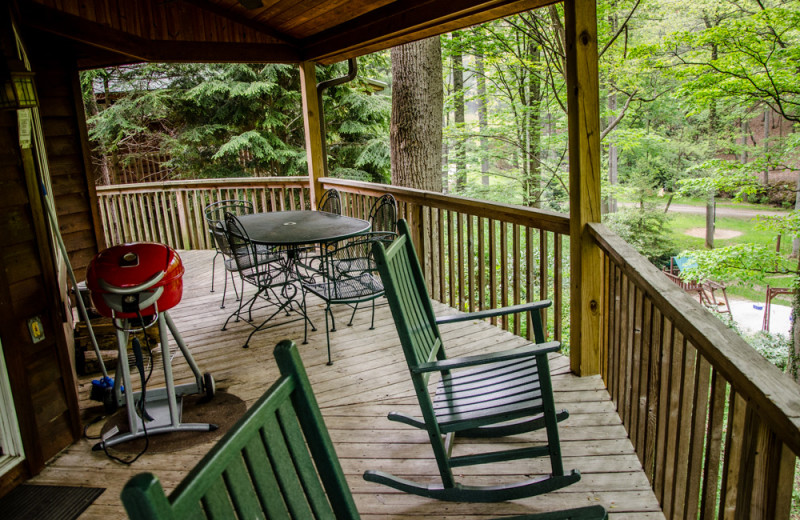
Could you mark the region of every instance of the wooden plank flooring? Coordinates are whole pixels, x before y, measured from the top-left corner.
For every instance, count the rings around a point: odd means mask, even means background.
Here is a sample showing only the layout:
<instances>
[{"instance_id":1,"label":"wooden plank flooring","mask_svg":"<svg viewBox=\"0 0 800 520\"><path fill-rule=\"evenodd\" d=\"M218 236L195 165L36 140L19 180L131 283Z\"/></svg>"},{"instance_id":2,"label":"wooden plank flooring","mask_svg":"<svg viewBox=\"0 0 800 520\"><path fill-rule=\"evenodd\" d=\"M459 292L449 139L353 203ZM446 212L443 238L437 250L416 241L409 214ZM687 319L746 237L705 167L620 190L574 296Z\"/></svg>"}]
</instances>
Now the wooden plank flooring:
<instances>
[{"instance_id":1,"label":"wooden plank flooring","mask_svg":"<svg viewBox=\"0 0 800 520\"><path fill-rule=\"evenodd\" d=\"M299 349L362 517L366 518L476 519L561 509L597 503L607 506L611 519L660 519L664 518L602 381L598 377L578 378L569 373L569 360L557 354L551 360L557 407L569 409L570 417L560 424L565 469L577 468L583 476L577 484L542 496L497 504L446 503L417 497L364 481L361 476L366 469L379 469L419 481L437 482L438 475L425 432L386 420L387 412L395 410L418 416L416 401L388 307L379 305L375 320L375 330L369 330L370 309L358 310L353 327L345 327L350 312L345 306L335 311L339 329L331 335L335 365L327 366L322 302L310 301L310 315L319 327ZM302 322L291 323L256 333L247 350L241 347L252 328L244 322L232 323L225 332L219 330L234 305L231 288L225 309L220 309L223 275L218 261L215 292L210 293L212 251L189 251L181 253L186 270L183 301L170 313L202 371L212 372L219 387L252 404L278 376L272 353L273 346L283 337L302 342ZM214 442L207 442L175 453L145 454L130 467L109 460L102 452L91 452L94 441L83 439L58 455L32 483L107 487L105 491L80 518L104 520L125 515L118 495L126 480L138 472L155 472L169 493ZM519 345L525 341L482 322L447 326L442 331L450 357ZM550 471L547 461L523 461L461 468L462 482L480 484L518 480ZM457 454L476 452L488 444L528 442L543 436L540 431L508 440L462 440L456 444ZM80 379L79 392L86 421L103 411L88 400L91 376ZM173 362L177 384L190 381L190 372L178 355ZM149 387L153 388L164 385L156 370ZM449 309L440 305L436 312L445 313ZM89 432L100 431L97 424Z\"/></svg>"}]
</instances>

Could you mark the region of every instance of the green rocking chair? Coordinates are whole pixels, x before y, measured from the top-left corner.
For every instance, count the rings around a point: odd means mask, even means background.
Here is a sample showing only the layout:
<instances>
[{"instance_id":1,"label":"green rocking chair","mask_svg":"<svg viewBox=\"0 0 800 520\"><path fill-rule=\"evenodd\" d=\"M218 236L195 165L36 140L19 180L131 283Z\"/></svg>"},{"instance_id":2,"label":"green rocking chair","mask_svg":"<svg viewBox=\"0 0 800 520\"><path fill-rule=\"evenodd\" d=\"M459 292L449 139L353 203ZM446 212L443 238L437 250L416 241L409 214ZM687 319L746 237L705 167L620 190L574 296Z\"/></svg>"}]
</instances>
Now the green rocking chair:
<instances>
[{"instance_id":1,"label":"green rocking chair","mask_svg":"<svg viewBox=\"0 0 800 520\"><path fill-rule=\"evenodd\" d=\"M150 473L139 474L128 482L122 492L122 501L130 518L136 520L180 520L192 518L223 520L238 518L355 519L360 518L294 342L286 340L277 345L274 354L282 376L226 434L198 464L167 498L157 477ZM603 506L596 505L562 511L518 516L506 520L601 520L607 517Z\"/></svg>"},{"instance_id":2,"label":"green rocking chair","mask_svg":"<svg viewBox=\"0 0 800 520\"><path fill-rule=\"evenodd\" d=\"M402 220L397 223L401 234L388 249L379 244L375 248L375 257L423 416L422 420L399 413L389 413L389 419L427 430L443 482L434 484L420 484L380 471L368 471L363 475L366 480L387 485L399 490L441 500L479 502L495 502L533 496L564 487L580 480L580 474L576 469L565 474L562 464L557 422L569 416L566 411L555 412L547 353L559 351L560 343L554 342L544 343L540 309L550 305L549 300L440 318L435 317L406 221ZM529 311L534 329L535 344L500 352L459 358L447 359L437 324L471 320ZM549 476L505 485L471 486L456 483L453 472L454 467L505 461L549 455L552 472ZM547 435L546 445L461 456L451 456L455 434L470 437L497 437L537 430L545 427ZM428 390L429 376L436 371L442 375L434 398Z\"/></svg>"}]
</instances>

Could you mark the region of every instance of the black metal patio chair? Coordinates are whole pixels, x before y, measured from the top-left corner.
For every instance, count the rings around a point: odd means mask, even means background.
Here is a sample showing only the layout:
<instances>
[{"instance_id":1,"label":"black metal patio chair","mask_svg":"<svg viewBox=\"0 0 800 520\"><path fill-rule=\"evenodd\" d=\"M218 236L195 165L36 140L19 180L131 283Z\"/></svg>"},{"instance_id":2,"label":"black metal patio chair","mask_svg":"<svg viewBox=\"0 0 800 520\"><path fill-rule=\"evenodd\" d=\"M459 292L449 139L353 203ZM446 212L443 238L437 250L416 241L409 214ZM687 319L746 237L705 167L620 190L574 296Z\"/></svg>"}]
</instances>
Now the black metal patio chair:
<instances>
[{"instance_id":1,"label":"black metal patio chair","mask_svg":"<svg viewBox=\"0 0 800 520\"><path fill-rule=\"evenodd\" d=\"M210 236L216 251L212 261L212 277L211 292L214 292L215 274L215 265L218 256L222 256L223 263L226 273L222 300L220 308L225 308L225 302L228 280L230 276L236 296L236 301L240 301L240 294L236 287L235 274L239 273L237 265L232 255L225 231L225 214L229 213L239 216L253 213L254 209L252 202L244 200L222 200L208 205L204 209L204 214ZM265 248L261 248L260 255L262 261L266 262L270 260L270 252ZM243 287L244 279L240 279L240 283Z\"/></svg>"},{"instance_id":2,"label":"black metal patio chair","mask_svg":"<svg viewBox=\"0 0 800 520\"><path fill-rule=\"evenodd\" d=\"M334 188L330 188L324 192L317 206L317 210L340 215L342 214L341 198L339 192Z\"/></svg>"},{"instance_id":3,"label":"black metal patio chair","mask_svg":"<svg viewBox=\"0 0 800 520\"><path fill-rule=\"evenodd\" d=\"M547 354L560 350L559 342L545 343L540 311L551 304L548 300L440 318L435 317L425 284L424 277L405 220L398 222L400 234L388 249L380 242L375 245L375 259L392 313L423 417L419 419L400 413L391 413L388 418L427 431L439 470L441 484L420 484L380 471L368 471L363 475L366 480L387 485L399 490L441 500L481 502L504 501L536 495L564 487L578 481L581 476L577 469L565 474L562 463L557 421L568 416L566 411L556 413ZM466 321L521 312L529 312L536 343L510 350L450 359L446 357L438 324ZM509 484L487 486L471 486L457 483L453 468L464 466L536 457L549 456L552 473L548 476ZM456 435L471 437L497 437L522 433L544 428L548 437L545 445L457 456L451 455ZM428 391L428 380L433 373L438 373L440 378L434 398Z\"/></svg>"},{"instance_id":4,"label":"black metal patio chair","mask_svg":"<svg viewBox=\"0 0 800 520\"><path fill-rule=\"evenodd\" d=\"M384 291L372 254L373 245L378 242L388 242L385 233L366 233L342 242L321 247L320 266L316 269L318 276L302 281L305 290L316 295L325 301L326 338L328 355L328 365L332 364L330 344L330 333L336 330L335 320L331 309L333 305L348 304L353 310L347 326L351 326L359 303L372 302L372 314L370 330L374 330L375 300L383 295Z\"/></svg>"},{"instance_id":5,"label":"black metal patio chair","mask_svg":"<svg viewBox=\"0 0 800 520\"><path fill-rule=\"evenodd\" d=\"M307 341L307 330L309 322L305 306L305 293L300 283L293 260L286 252L274 249L265 254L262 245L253 242L235 214L227 213L225 219L226 224L225 232L232 256L242 279L256 288L256 293L246 302L241 297L238 309L228 317L221 330L225 331L231 319L235 316L235 322L239 322L245 307L247 308L247 322L252 324L254 307L260 299L265 303L257 309L270 308L266 317L249 335L244 345L246 349L252 336L259 331L288 321L267 325L283 311L287 316L294 310L305 323L304 345Z\"/></svg>"},{"instance_id":6,"label":"black metal patio chair","mask_svg":"<svg viewBox=\"0 0 800 520\"><path fill-rule=\"evenodd\" d=\"M376 232L387 232L396 233L397 217L398 213L396 200L393 195L387 193L376 200L371 207L368 218L371 224L371 231Z\"/></svg>"}]
</instances>

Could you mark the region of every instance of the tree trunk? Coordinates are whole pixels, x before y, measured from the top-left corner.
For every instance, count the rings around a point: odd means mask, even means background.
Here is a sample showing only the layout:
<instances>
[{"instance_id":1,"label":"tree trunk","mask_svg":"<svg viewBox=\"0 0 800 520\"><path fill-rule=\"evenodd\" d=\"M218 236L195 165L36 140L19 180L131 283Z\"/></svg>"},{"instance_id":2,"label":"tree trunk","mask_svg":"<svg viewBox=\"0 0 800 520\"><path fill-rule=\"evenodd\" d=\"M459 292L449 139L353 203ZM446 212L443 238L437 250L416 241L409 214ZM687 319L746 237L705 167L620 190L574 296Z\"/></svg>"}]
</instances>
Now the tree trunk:
<instances>
[{"instance_id":1,"label":"tree trunk","mask_svg":"<svg viewBox=\"0 0 800 520\"><path fill-rule=\"evenodd\" d=\"M708 249L714 249L715 217L715 200L713 194L709 196L706 207L706 226L705 247Z\"/></svg>"},{"instance_id":2,"label":"tree trunk","mask_svg":"<svg viewBox=\"0 0 800 520\"><path fill-rule=\"evenodd\" d=\"M610 189L606 198L607 202L607 212L612 213L617 212L617 202L613 194L613 190L617 183L618 179L618 150L613 142L609 144L608 153L608 158L609 166L608 177ZM615 91L608 94L608 107L609 111L608 122L610 125L614 120L616 116L617 102L617 95Z\"/></svg>"},{"instance_id":3,"label":"tree trunk","mask_svg":"<svg viewBox=\"0 0 800 520\"><path fill-rule=\"evenodd\" d=\"M796 197L794 209L797 211L800 211L800 169L797 173L795 192L796 190ZM792 250L792 257L800 257L800 237L796 237L793 239Z\"/></svg>"},{"instance_id":4,"label":"tree trunk","mask_svg":"<svg viewBox=\"0 0 800 520\"><path fill-rule=\"evenodd\" d=\"M523 174L525 178L523 182L523 203L530 207L541 207L540 196L542 190L541 167L539 159L541 138L540 111L542 92L539 76L531 71L525 71L527 79L522 87L521 100L525 105L523 115L523 126L524 148L523 153L524 161ZM528 67L535 69L541 60L541 49L535 41L530 41L526 48L526 57L529 63Z\"/></svg>"},{"instance_id":5,"label":"tree trunk","mask_svg":"<svg viewBox=\"0 0 800 520\"><path fill-rule=\"evenodd\" d=\"M460 49L460 34L456 31L451 34L454 49L451 59L453 91L455 136L454 143L454 156L456 168L456 192L462 192L466 186L466 149L464 136L465 116L465 104L463 70L463 56Z\"/></svg>"},{"instance_id":6,"label":"tree trunk","mask_svg":"<svg viewBox=\"0 0 800 520\"><path fill-rule=\"evenodd\" d=\"M764 114L764 148L765 158L769 159L768 158L769 148L769 141L771 122L771 109L766 106ZM769 183L769 160L765 160L763 185L768 187Z\"/></svg>"},{"instance_id":7,"label":"tree trunk","mask_svg":"<svg viewBox=\"0 0 800 520\"><path fill-rule=\"evenodd\" d=\"M800 382L800 324L798 320L800 320L800 290L795 290L793 294L791 313L791 348L787 365L787 371L796 382Z\"/></svg>"},{"instance_id":8,"label":"tree trunk","mask_svg":"<svg viewBox=\"0 0 800 520\"><path fill-rule=\"evenodd\" d=\"M441 162L442 166L441 177L442 189L442 193L449 194L449 148L447 139L442 139L442 158ZM449 111L443 110L443 114L442 129L447 128L449 124Z\"/></svg>"},{"instance_id":9,"label":"tree trunk","mask_svg":"<svg viewBox=\"0 0 800 520\"><path fill-rule=\"evenodd\" d=\"M617 211L617 202L613 194L613 190L618 180L618 151L616 146L611 142L608 148L608 160L609 168L608 172L609 188L609 192L606 197L605 204L608 213L613 213ZM610 90L608 96L608 124L611 125L617 116L616 112L617 108L617 92ZM608 17L612 35L617 32L618 26L618 15L615 9ZM612 2L612 7L616 8L616 2Z\"/></svg>"},{"instance_id":10,"label":"tree trunk","mask_svg":"<svg viewBox=\"0 0 800 520\"><path fill-rule=\"evenodd\" d=\"M476 55L478 107L478 115L480 139L481 171L481 181L483 186L489 186L489 178L488 174L489 170L488 143L488 105L486 97L486 84L484 58L482 54Z\"/></svg>"},{"instance_id":11,"label":"tree trunk","mask_svg":"<svg viewBox=\"0 0 800 520\"><path fill-rule=\"evenodd\" d=\"M441 169L443 104L441 49L439 37L438 36L392 48L391 53L393 81L391 125L390 133L392 184L440 192L442 188Z\"/></svg>"}]
</instances>

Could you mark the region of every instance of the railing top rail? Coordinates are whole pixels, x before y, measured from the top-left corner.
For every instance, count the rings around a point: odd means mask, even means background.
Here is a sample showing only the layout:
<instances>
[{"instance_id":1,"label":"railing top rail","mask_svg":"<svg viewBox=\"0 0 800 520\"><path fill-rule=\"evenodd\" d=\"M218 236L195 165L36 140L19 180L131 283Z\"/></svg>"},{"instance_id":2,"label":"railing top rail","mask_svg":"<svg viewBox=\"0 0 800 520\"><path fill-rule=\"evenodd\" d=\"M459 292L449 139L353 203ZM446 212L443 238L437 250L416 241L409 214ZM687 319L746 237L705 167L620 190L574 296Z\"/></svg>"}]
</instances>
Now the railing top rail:
<instances>
[{"instance_id":1,"label":"railing top rail","mask_svg":"<svg viewBox=\"0 0 800 520\"><path fill-rule=\"evenodd\" d=\"M707 312L701 305L666 277L651 263L623 240L601 224L591 223L588 228L601 247L620 267L628 278L634 281L658 307L662 314L670 319L682 333L714 367L729 381L733 388L755 407L768 426L796 453L800 453L800 386L763 357L737 334Z\"/></svg>"},{"instance_id":2,"label":"railing top rail","mask_svg":"<svg viewBox=\"0 0 800 520\"><path fill-rule=\"evenodd\" d=\"M173 190L207 188L216 188L229 189L262 186L308 187L308 176L296 176L294 177L245 177L210 179L182 180L172 180L168 181L100 186L96 187L97 193L110 194L118 192Z\"/></svg>"},{"instance_id":3,"label":"railing top rail","mask_svg":"<svg viewBox=\"0 0 800 520\"><path fill-rule=\"evenodd\" d=\"M450 210L481 217L485 217L521 225L535 227L567 235L569 234L569 219L567 215L551 211L495 202L482 201L454 195L447 195L430 191L358 181L329 178L322 178L321 183L326 187L346 188L346 191L369 195L381 195L385 193L391 193L398 201L423 205L437 208Z\"/></svg>"}]
</instances>

